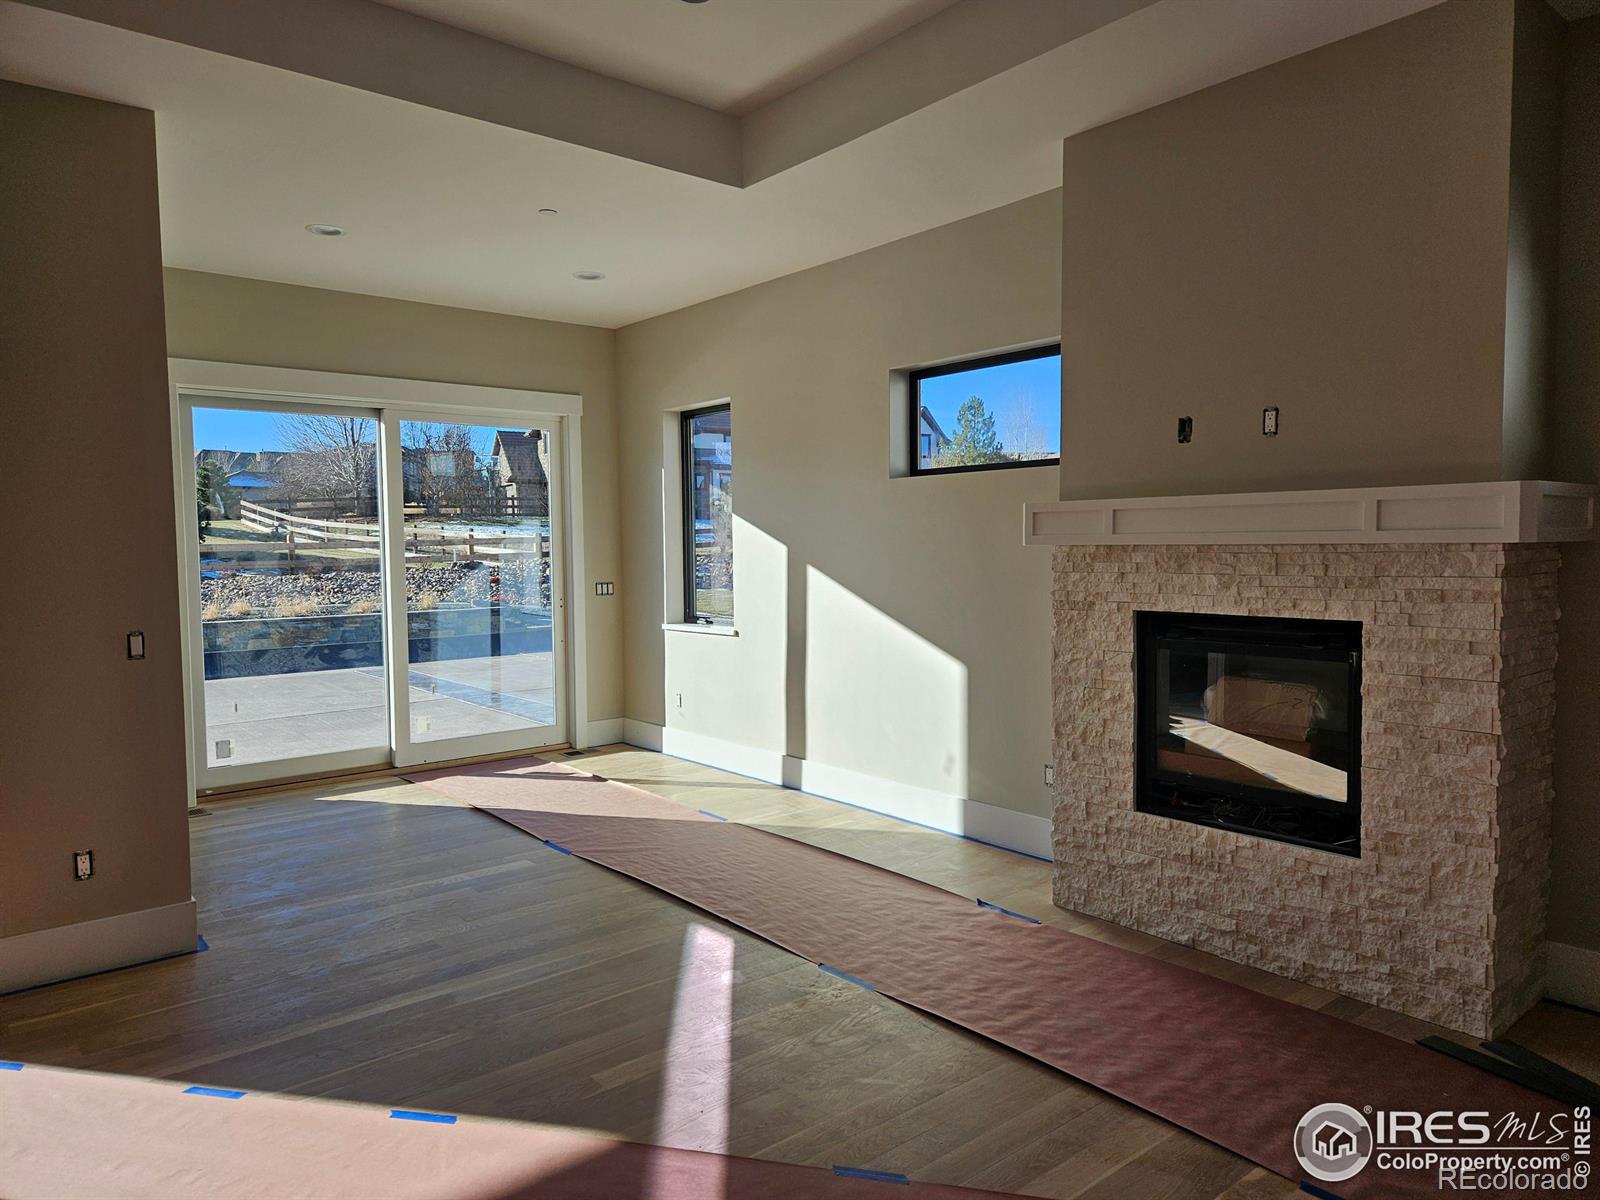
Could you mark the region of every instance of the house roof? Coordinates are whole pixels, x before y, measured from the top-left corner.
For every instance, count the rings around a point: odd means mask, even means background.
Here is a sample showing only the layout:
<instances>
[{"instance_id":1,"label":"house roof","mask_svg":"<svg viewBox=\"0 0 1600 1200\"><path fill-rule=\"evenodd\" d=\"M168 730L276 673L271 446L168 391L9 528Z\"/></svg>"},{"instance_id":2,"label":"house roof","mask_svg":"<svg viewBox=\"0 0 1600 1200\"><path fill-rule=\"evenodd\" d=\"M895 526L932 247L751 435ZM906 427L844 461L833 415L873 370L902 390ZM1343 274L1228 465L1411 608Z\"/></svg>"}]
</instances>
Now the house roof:
<instances>
[{"instance_id":1,"label":"house roof","mask_svg":"<svg viewBox=\"0 0 1600 1200\"><path fill-rule=\"evenodd\" d=\"M257 472L247 470L230 473L227 477L227 486L239 489L268 489L277 487L279 482L275 477L263 475Z\"/></svg>"},{"instance_id":2,"label":"house roof","mask_svg":"<svg viewBox=\"0 0 1600 1200\"><path fill-rule=\"evenodd\" d=\"M217 466L227 477L243 471L266 477L274 477L280 474L284 463L291 453L287 451L264 451L251 452L234 450L202 449L195 453L196 467L206 464Z\"/></svg>"},{"instance_id":3,"label":"house roof","mask_svg":"<svg viewBox=\"0 0 1600 1200\"><path fill-rule=\"evenodd\" d=\"M920 420L925 425L941 440L948 441L948 436L937 421L927 406L923 405L920 409Z\"/></svg>"},{"instance_id":4,"label":"house roof","mask_svg":"<svg viewBox=\"0 0 1600 1200\"><path fill-rule=\"evenodd\" d=\"M539 431L529 432L510 430L497 430L493 455L505 458L510 482L543 484L547 482L547 475L540 455L542 436Z\"/></svg>"}]
</instances>

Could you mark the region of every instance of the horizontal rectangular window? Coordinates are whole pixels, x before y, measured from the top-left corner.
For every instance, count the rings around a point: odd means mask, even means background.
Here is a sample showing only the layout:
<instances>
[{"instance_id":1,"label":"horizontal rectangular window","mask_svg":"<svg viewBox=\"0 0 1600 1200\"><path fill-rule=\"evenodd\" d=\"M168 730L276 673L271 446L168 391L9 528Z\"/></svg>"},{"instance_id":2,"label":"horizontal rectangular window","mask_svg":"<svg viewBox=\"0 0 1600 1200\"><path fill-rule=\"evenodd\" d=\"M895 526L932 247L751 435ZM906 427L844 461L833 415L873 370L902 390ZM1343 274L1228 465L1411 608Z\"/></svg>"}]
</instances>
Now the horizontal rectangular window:
<instances>
[{"instance_id":1,"label":"horizontal rectangular window","mask_svg":"<svg viewBox=\"0 0 1600 1200\"><path fill-rule=\"evenodd\" d=\"M685 621L694 624L731 624L733 619L732 473L731 407L727 405L684 412L681 425L682 467L684 487Z\"/></svg>"},{"instance_id":2,"label":"horizontal rectangular window","mask_svg":"<svg viewBox=\"0 0 1600 1200\"><path fill-rule=\"evenodd\" d=\"M1055 464L1060 461L1061 361L1059 344L917 369L909 373L912 474L926 474Z\"/></svg>"}]
</instances>

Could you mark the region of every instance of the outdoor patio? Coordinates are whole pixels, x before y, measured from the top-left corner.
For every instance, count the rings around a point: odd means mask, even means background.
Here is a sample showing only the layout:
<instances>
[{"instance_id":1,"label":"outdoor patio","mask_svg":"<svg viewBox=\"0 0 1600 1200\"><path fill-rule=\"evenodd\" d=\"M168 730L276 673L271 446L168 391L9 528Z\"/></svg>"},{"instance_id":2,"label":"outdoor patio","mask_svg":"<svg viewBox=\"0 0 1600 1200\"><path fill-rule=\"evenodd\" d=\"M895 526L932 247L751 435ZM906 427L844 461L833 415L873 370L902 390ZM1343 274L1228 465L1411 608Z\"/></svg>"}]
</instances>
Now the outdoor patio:
<instances>
[{"instance_id":1,"label":"outdoor patio","mask_svg":"<svg viewBox=\"0 0 1600 1200\"><path fill-rule=\"evenodd\" d=\"M230 766L389 745L387 699L382 667L368 667L214 679L205 681L206 741L208 766ZM553 657L547 652L427 662L411 668L409 697L413 740L428 741L553 725L555 721ZM227 742L228 755L218 757L218 742Z\"/></svg>"}]
</instances>

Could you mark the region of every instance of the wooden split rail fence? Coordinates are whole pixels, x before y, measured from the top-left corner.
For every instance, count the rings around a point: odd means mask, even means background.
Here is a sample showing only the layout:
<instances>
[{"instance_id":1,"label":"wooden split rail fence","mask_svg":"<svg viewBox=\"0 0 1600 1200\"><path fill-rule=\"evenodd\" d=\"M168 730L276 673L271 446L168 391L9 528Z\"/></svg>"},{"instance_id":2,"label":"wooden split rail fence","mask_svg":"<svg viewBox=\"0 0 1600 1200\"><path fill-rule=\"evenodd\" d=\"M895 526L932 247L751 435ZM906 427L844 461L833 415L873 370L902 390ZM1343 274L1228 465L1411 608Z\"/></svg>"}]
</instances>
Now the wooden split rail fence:
<instances>
[{"instance_id":1,"label":"wooden split rail fence","mask_svg":"<svg viewBox=\"0 0 1600 1200\"><path fill-rule=\"evenodd\" d=\"M251 550L285 552L292 563L298 550L342 549L367 551L375 557L379 554L380 527L374 522L337 521L297 516L246 501L241 503L241 523L253 532L284 536L282 541L248 543ZM458 561L497 561L507 557L547 557L551 550L548 532L536 531L530 533L482 535L470 529L462 531L409 527L405 531L406 558L426 559L447 558Z\"/></svg>"}]
</instances>

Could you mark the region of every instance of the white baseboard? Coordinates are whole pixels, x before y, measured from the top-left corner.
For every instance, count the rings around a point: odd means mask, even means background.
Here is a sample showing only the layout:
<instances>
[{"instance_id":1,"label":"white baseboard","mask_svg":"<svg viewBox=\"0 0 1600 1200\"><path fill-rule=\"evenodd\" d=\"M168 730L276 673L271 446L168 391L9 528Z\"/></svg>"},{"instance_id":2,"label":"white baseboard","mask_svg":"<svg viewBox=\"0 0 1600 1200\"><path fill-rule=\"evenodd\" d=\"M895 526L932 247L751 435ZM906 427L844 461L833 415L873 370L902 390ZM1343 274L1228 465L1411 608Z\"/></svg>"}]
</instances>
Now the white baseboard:
<instances>
[{"instance_id":1,"label":"white baseboard","mask_svg":"<svg viewBox=\"0 0 1600 1200\"><path fill-rule=\"evenodd\" d=\"M623 721L623 740L628 744L711 766L774 784L783 784L783 755L703 734L629 719Z\"/></svg>"},{"instance_id":2,"label":"white baseboard","mask_svg":"<svg viewBox=\"0 0 1600 1200\"><path fill-rule=\"evenodd\" d=\"M587 720L574 746L578 749L585 749L624 742L624 721L621 717L601 720Z\"/></svg>"},{"instance_id":3,"label":"white baseboard","mask_svg":"<svg viewBox=\"0 0 1600 1200\"><path fill-rule=\"evenodd\" d=\"M1546 994L1549 998L1600 1012L1600 951L1558 942L1548 942Z\"/></svg>"},{"instance_id":4,"label":"white baseboard","mask_svg":"<svg viewBox=\"0 0 1600 1200\"><path fill-rule=\"evenodd\" d=\"M1047 860L1052 856L1050 820L943 792L810 760L790 757L709 736L629 719L624 721L623 739L629 744L683 758L923 826Z\"/></svg>"},{"instance_id":5,"label":"white baseboard","mask_svg":"<svg viewBox=\"0 0 1600 1200\"><path fill-rule=\"evenodd\" d=\"M197 945L196 903L192 898L184 902L17 935L0 940L0 994L192 951Z\"/></svg>"}]
</instances>

